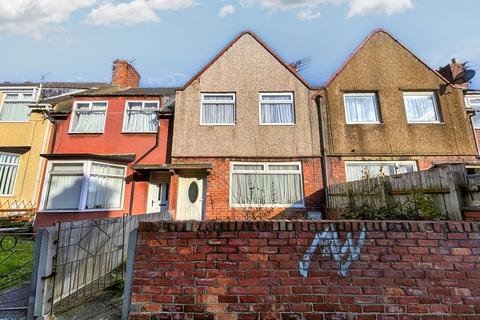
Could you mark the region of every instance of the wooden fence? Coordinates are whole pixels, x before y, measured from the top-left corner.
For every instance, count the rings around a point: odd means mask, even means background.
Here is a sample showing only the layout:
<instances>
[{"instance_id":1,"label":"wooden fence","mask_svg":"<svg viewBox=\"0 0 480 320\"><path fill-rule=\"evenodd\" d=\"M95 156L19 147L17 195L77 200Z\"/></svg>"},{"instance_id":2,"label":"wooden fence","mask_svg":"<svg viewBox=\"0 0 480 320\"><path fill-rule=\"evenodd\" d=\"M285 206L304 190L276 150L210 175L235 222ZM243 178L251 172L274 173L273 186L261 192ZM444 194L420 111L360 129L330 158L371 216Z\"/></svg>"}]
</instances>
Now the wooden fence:
<instances>
[{"instance_id":1,"label":"wooden fence","mask_svg":"<svg viewBox=\"0 0 480 320\"><path fill-rule=\"evenodd\" d=\"M389 200L401 203L411 203L415 201L415 196L419 194L427 195L432 198L436 208L452 220L462 220L462 211L466 208L480 208L480 176L468 176L464 164L447 164L435 166L428 170L390 176L386 176L332 185L328 186L327 203L327 218L339 218L343 212L352 201L358 204L368 204L376 208L384 206Z\"/></svg>"}]
</instances>

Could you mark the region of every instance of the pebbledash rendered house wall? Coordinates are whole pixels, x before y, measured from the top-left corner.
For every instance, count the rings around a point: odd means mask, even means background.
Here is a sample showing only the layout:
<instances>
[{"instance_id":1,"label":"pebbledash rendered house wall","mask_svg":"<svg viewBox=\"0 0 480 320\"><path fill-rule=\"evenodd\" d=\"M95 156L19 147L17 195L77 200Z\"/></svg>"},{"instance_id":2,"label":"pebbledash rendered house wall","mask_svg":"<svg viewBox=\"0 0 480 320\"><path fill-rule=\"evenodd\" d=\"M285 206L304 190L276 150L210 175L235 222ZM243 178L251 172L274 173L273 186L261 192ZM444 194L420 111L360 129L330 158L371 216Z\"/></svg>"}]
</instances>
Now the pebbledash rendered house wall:
<instances>
[{"instance_id":1,"label":"pebbledash rendered house wall","mask_svg":"<svg viewBox=\"0 0 480 320\"><path fill-rule=\"evenodd\" d=\"M319 211L321 204L321 191L322 187L318 115L313 92L302 78L253 33L245 31L233 41L181 90L177 91L176 99L172 154L172 163L207 163L214 166L206 180L205 219L226 219L239 218L237 210L229 206L230 165L232 161L253 162L257 161L272 162L300 161L302 165L305 208L297 210L285 208L275 208L275 214L304 214L308 211ZM259 96L260 92L292 92L294 97L295 125L259 125ZM236 125L218 126L208 126L200 124L201 93L235 93L236 101ZM172 180L171 212L175 211L176 188L175 176Z\"/></svg>"},{"instance_id":2,"label":"pebbledash rendered house wall","mask_svg":"<svg viewBox=\"0 0 480 320\"><path fill-rule=\"evenodd\" d=\"M75 97L74 102L89 101L108 101L104 132L92 134L76 133L69 133L70 122L72 113L69 113L66 119L58 122L55 140L51 140L52 145L51 154L57 154L61 157L65 157L65 161L71 161L67 157L71 154L120 155L130 154L135 156L135 162L152 148L152 150L145 158L141 160L140 164L163 164L168 163L171 145L172 122L170 117L161 118L159 122L158 145L155 149L156 133L122 133L126 101L163 101L162 96L124 96L120 94L114 96L99 94L95 96L83 96ZM123 208L116 210L105 210L97 211L93 210L73 212L49 212L40 208L35 220L35 227L43 227L48 226L57 221L69 221L116 217L126 214L143 214L147 212L147 202L149 183L149 173L144 174L136 172L130 168L134 161L127 163L122 163L100 160L102 162L127 166L123 197ZM135 184L131 211L130 204L132 197L132 187L135 178ZM90 160L80 157L75 160Z\"/></svg>"},{"instance_id":3,"label":"pebbledash rendered house wall","mask_svg":"<svg viewBox=\"0 0 480 320\"><path fill-rule=\"evenodd\" d=\"M469 117L466 111L462 88L450 84L440 75L425 64L396 39L385 31L377 30L367 37L364 41L326 85L322 105L326 145L328 161L327 165L329 184L344 182L346 178L345 169L345 161L373 161L408 160L415 161L419 170L427 169L437 162L475 161L477 153ZM441 119L440 123L407 123L402 91L428 91L436 93ZM376 93L380 116L380 124L347 124L343 97L343 93L357 93L360 92Z\"/></svg>"}]
</instances>

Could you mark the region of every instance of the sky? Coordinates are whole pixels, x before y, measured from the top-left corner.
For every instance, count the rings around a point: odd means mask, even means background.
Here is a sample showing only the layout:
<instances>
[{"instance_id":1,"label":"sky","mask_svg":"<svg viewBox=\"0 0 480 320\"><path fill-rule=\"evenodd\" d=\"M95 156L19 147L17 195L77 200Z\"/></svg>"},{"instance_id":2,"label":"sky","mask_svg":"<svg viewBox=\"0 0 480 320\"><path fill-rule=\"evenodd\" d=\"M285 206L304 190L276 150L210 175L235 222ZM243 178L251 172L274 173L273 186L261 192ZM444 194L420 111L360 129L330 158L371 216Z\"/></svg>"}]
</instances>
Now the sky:
<instances>
[{"instance_id":1,"label":"sky","mask_svg":"<svg viewBox=\"0 0 480 320\"><path fill-rule=\"evenodd\" d=\"M40 81L43 77L48 81L93 81L110 82L112 61L118 58L132 61L142 76L141 86L148 87L182 85L199 70L240 32L246 30L254 31L287 62L291 63L303 58L309 58L310 62L302 72L303 77L313 85L322 85L369 33L376 28L383 28L389 31L433 68L437 69L455 57L479 71L471 86L480 89L480 33L478 27L479 0L183 0L0 0L0 81L20 82L25 81Z\"/></svg>"}]
</instances>

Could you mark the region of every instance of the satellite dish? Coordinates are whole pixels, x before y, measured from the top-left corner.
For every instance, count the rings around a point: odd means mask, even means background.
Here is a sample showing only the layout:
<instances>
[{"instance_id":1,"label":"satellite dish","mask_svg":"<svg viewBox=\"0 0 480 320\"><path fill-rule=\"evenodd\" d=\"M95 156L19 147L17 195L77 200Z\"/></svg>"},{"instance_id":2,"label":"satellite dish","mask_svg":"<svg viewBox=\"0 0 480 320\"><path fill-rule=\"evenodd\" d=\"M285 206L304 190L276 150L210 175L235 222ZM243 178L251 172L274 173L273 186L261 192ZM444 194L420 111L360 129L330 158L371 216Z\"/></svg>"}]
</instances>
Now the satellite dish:
<instances>
[{"instance_id":1,"label":"satellite dish","mask_svg":"<svg viewBox=\"0 0 480 320\"><path fill-rule=\"evenodd\" d=\"M462 84L468 82L473 79L476 74L475 70L467 69L466 69L456 77L453 82L456 84Z\"/></svg>"}]
</instances>

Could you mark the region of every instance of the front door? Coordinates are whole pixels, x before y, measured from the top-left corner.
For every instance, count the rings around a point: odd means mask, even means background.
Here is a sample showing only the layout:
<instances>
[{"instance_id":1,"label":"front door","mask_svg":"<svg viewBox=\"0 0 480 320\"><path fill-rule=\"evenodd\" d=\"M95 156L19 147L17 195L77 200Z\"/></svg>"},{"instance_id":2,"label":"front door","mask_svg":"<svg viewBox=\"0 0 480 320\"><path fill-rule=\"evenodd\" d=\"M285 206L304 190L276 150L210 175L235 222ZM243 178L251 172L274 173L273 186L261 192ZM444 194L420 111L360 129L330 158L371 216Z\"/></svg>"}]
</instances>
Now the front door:
<instances>
[{"instance_id":1,"label":"front door","mask_svg":"<svg viewBox=\"0 0 480 320\"><path fill-rule=\"evenodd\" d=\"M179 175L178 197L176 219L177 220L202 220L203 218L205 183L205 178L200 176L190 175Z\"/></svg>"},{"instance_id":2,"label":"front door","mask_svg":"<svg viewBox=\"0 0 480 320\"><path fill-rule=\"evenodd\" d=\"M149 188L148 213L159 213L157 212L165 213L168 211L169 191L169 183L170 177L168 176L152 173L151 175Z\"/></svg>"}]
</instances>

